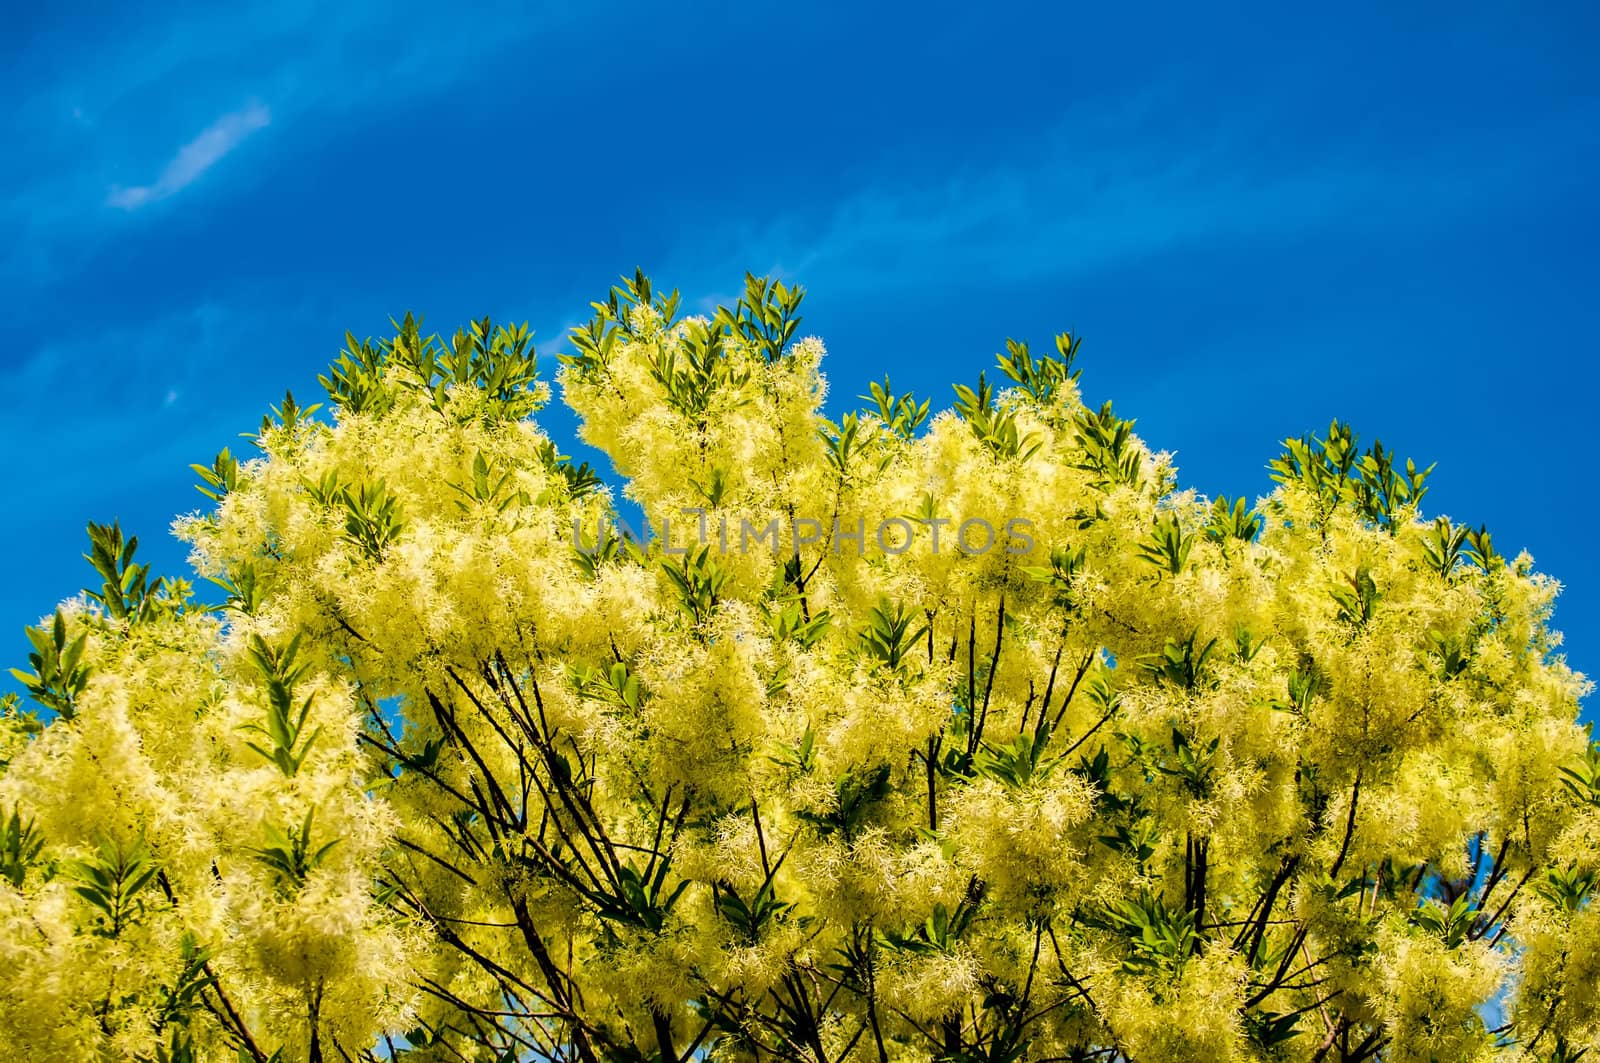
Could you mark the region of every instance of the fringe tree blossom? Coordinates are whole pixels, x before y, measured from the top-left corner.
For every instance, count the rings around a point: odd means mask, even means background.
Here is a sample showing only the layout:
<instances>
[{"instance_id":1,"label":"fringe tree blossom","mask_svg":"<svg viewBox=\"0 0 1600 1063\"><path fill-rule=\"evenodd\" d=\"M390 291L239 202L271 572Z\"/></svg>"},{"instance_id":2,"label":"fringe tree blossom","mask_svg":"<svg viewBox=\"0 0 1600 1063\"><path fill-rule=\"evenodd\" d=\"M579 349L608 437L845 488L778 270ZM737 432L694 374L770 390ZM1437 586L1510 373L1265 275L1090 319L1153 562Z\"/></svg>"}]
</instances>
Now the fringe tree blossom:
<instances>
[{"instance_id":1,"label":"fringe tree blossom","mask_svg":"<svg viewBox=\"0 0 1600 1063\"><path fill-rule=\"evenodd\" d=\"M1566 666L1548 624L1557 584L1468 527L1421 513L1427 472L1335 425L1287 444L1256 504L1189 491L1112 406L1085 404L1071 335L1042 356L1016 341L944 411L882 383L837 422L823 416L822 343L798 334L801 289L750 277L737 305L694 318L639 274L614 289L572 338L553 381L623 488L565 457L537 420L551 396L526 329L479 322L443 341L408 316L389 340L349 342L325 377L326 408L285 401L264 419L249 456L223 452L198 471L209 508L177 522L198 578L221 587L220 608L149 572L119 526L90 526L94 585L33 628L19 674L37 708L9 699L0 718L0 1055L28 1060L503 1060L797 1063L1572 1060L1600 1052L1600 753L1576 718L1588 683ZM654 535L624 535L622 514L641 512Z\"/></svg>"}]
</instances>

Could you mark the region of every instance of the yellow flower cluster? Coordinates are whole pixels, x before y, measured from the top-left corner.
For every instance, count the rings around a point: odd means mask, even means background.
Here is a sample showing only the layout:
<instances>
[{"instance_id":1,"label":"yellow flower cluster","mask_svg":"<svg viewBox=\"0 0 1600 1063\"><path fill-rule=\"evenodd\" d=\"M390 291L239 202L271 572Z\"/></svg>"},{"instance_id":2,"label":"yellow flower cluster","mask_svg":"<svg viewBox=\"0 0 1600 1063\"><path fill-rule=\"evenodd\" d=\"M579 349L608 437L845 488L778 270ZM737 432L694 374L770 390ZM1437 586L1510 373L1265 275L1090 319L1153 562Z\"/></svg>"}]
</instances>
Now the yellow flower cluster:
<instances>
[{"instance_id":1,"label":"yellow flower cluster","mask_svg":"<svg viewBox=\"0 0 1600 1063\"><path fill-rule=\"evenodd\" d=\"M119 530L95 529L103 591L73 599L37 630L27 683L50 723L7 705L0 728L0 1047L14 1059L258 1060L877 1061L1570 1060L1600 1049L1600 755L1576 719L1587 682L1565 665L1548 624L1557 586L1470 529L1420 515L1427 474L1343 429L1286 443L1273 491L1253 505L1177 489L1175 469L1111 409L1084 405L1070 335L1044 357L1017 343L946 412L874 384L867 410L825 419L821 342L797 336L800 290L751 277L736 305L696 318L635 275L574 336L556 380L586 442L610 457L623 493L560 453L536 420L548 398L526 329L478 323L446 340L424 338L409 316L392 340L355 340L326 377L330 418L286 401L263 426L249 461L223 454L201 473L215 508L177 522L198 574L223 587L227 605L212 611L138 567ZM653 536L624 535L627 512L643 513Z\"/></svg>"}]
</instances>

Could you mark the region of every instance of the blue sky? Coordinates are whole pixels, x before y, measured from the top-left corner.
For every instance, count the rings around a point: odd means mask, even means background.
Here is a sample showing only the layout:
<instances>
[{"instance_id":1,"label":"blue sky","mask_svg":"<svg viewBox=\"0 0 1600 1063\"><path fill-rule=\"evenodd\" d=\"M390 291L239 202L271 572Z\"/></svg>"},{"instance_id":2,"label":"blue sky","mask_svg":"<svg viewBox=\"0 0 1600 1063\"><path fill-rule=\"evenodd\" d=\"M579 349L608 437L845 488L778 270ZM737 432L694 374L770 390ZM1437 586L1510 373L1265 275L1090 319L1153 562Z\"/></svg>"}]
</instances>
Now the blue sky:
<instances>
[{"instance_id":1,"label":"blue sky","mask_svg":"<svg viewBox=\"0 0 1600 1063\"><path fill-rule=\"evenodd\" d=\"M0 291L0 442L10 476L0 603L10 665L26 655L21 629L86 582L83 524L118 516L162 572L183 565L168 522L202 502L187 464L207 461L291 387L308 402L345 329L370 336L409 307L446 332L472 316L522 319L553 341L635 264L697 304L736 292L746 269L797 279L810 289L805 330L825 337L836 406L885 374L944 405L1013 336L1041 343L1065 327L1083 334L1086 397L1113 400L1154 446L1176 451L1184 482L1211 494L1265 494L1278 440L1342 420L1438 467L1427 509L1489 526L1502 550L1526 549L1567 587L1555 617L1576 667L1600 669L1600 554L1589 541L1597 507L1591 481L1600 153L1600 17L1591 5L945 5L393 5L39 5L11 10L0 44Z\"/></svg>"}]
</instances>

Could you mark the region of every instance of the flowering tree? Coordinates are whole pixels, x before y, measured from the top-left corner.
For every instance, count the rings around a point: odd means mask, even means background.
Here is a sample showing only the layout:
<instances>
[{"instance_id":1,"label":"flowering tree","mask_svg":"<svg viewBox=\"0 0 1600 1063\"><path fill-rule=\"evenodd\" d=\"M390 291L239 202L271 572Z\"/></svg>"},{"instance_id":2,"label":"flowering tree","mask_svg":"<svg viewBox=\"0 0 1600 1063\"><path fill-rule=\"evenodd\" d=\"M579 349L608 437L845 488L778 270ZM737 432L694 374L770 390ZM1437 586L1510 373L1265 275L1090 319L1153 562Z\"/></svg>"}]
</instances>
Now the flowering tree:
<instances>
[{"instance_id":1,"label":"flowering tree","mask_svg":"<svg viewBox=\"0 0 1600 1063\"><path fill-rule=\"evenodd\" d=\"M1600 754L1576 719L1586 682L1565 665L1546 626L1557 585L1468 528L1419 515L1427 473L1342 428L1289 442L1258 505L1179 490L1168 456L1150 452L1112 408L1083 405L1073 337L1042 357L1018 342L946 412L874 384L865 411L824 419L820 342L796 338L801 290L751 278L737 305L697 319L635 275L573 337L557 379L587 441L607 454L656 534L625 535L608 487L560 453L534 419L548 399L527 329L479 323L440 342L407 317L391 340L349 342L324 379L331 418L287 400L262 422L255 457L196 466L213 508L177 522L198 574L226 592L218 609L146 569L117 525L89 528L97 584L34 629L23 679L39 711L7 701L0 751L0 1053L32 1060L332 1060L786 1061L1569 1060L1600 1048Z\"/></svg>"}]
</instances>

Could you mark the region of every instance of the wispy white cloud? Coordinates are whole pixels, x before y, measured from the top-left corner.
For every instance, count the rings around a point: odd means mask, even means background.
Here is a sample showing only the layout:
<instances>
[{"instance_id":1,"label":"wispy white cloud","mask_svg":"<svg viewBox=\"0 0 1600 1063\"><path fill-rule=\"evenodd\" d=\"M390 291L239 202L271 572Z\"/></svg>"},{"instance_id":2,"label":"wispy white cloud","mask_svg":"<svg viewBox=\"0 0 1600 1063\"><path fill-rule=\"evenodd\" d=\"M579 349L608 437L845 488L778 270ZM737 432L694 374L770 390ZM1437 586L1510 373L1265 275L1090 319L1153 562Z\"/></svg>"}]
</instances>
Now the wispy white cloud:
<instances>
[{"instance_id":1,"label":"wispy white cloud","mask_svg":"<svg viewBox=\"0 0 1600 1063\"><path fill-rule=\"evenodd\" d=\"M1044 158L1036 165L994 167L915 185L874 185L860 188L819 214L778 216L763 225L741 226L718 244L738 249L730 269L747 268L740 263L764 263L813 283L825 276L832 286L879 290L926 279L930 270L948 264L993 280L1069 275L1111 268L1177 247L1213 240L1295 232L1358 208L1378 191L1379 174L1355 171L1333 174L1308 172L1241 175L1183 160L1127 159L1108 151L1096 158Z\"/></svg>"},{"instance_id":2,"label":"wispy white cloud","mask_svg":"<svg viewBox=\"0 0 1600 1063\"><path fill-rule=\"evenodd\" d=\"M270 111L264 104L252 103L243 109L223 115L191 141L180 148L152 184L129 187L114 187L106 200L108 206L130 211L174 195L191 185L218 162L236 149L244 140L270 123Z\"/></svg>"},{"instance_id":3,"label":"wispy white cloud","mask_svg":"<svg viewBox=\"0 0 1600 1063\"><path fill-rule=\"evenodd\" d=\"M124 33L71 33L60 38L79 60L64 66L39 65L26 97L8 112L4 130L33 164L0 177L0 228L15 236L0 242L0 277L13 295L43 288L79 268L123 228L105 225L106 209L136 214L187 186L269 119L275 128L315 137L358 111L397 107L485 69L491 60L525 51L536 34L581 24L588 8L568 0L529 5L493 0L480 22L453 17L447 10L408 5L404 31L395 30L395 5L360 1L345 5L318 4L312 0L248 0L235 4L141 19ZM264 100L220 120L177 154L151 181L130 187L125 165L156 166L181 133L204 123L211 101ZM385 56L382 64L367 61L375 49ZM482 23L496 27L488 38L481 31Z\"/></svg>"},{"instance_id":4,"label":"wispy white cloud","mask_svg":"<svg viewBox=\"0 0 1600 1063\"><path fill-rule=\"evenodd\" d=\"M1213 125L1178 132L1149 126L1147 116L1160 110L1143 97L1121 106L1084 107L1018 153L940 173L911 174L889 165L893 180L870 180L820 203L696 228L686 233L673 276L709 287L752 267L841 290L881 292L928 282L945 272L999 283L1083 276L1194 248L1290 240L1331 228L1363 227L1369 230L1434 224L1469 209L1487 193L1505 195L1532 174L1564 166L1572 139L1550 136L1559 119L1534 131L1506 131L1522 149L1491 165L1476 157L1477 141L1466 137L1402 150L1358 140L1327 144L1320 156L1288 157L1270 148L1294 119L1287 106L1266 106ZM722 249L708 261L705 246Z\"/></svg>"}]
</instances>

